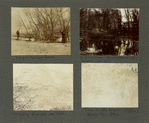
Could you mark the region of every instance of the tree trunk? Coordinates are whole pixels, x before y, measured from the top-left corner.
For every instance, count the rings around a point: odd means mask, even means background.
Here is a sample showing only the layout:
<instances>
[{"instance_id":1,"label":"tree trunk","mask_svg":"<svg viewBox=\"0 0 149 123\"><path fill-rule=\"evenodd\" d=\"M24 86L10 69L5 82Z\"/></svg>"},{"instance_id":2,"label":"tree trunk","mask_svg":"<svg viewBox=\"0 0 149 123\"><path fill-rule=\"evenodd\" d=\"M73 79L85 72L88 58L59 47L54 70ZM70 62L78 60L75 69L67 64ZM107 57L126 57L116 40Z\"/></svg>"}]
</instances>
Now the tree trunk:
<instances>
[{"instance_id":1,"label":"tree trunk","mask_svg":"<svg viewBox=\"0 0 149 123\"><path fill-rule=\"evenodd\" d=\"M67 34L65 32L61 32L62 36L62 43L67 43Z\"/></svg>"}]
</instances>

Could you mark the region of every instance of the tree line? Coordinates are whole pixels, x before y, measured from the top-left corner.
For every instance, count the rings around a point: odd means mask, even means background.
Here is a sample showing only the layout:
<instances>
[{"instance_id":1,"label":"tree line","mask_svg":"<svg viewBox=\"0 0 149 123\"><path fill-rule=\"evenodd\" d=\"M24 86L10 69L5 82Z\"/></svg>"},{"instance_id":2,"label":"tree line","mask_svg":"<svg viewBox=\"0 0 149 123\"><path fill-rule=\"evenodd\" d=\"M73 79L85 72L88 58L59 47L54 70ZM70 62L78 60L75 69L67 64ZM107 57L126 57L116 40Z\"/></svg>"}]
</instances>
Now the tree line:
<instances>
[{"instance_id":1,"label":"tree line","mask_svg":"<svg viewBox=\"0 0 149 123\"><path fill-rule=\"evenodd\" d=\"M112 33L115 34L119 32L121 35L134 36L139 35L139 10L135 8L133 9L128 9L130 8L124 9L125 14L123 16L122 14L120 10L121 9L113 8L107 8L95 9L85 8L81 8L80 11L80 31L85 30L90 30L94 28L102 29ZM126 19L128 21L124 22L126 23L122 22L122 17Z\"/></svg>"}]
</instances>

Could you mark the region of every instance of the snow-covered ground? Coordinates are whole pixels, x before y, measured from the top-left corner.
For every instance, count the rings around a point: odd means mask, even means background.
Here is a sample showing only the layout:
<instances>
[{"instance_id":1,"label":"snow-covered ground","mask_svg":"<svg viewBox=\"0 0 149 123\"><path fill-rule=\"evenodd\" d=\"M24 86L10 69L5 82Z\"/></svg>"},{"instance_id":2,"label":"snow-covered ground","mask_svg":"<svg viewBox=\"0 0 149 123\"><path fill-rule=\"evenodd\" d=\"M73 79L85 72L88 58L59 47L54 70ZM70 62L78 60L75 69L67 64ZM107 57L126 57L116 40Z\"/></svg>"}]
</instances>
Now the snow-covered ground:
<instances>
[{"instance_id":1,"label":"snow-covered ground","mask_svg":"<svg viewBox=\"0 0 149 123\"><path fill-rule=\"evenodd\" d=\"M34 42L32 38L31 40L33 41L26 41L29 39L21 38L19 39L21 40L16 40L15 36L14 38L11 39L11 55L70 55L71 53L71 47L70 42L63 44L65 43L46 43L38 42Z\"/></svg>"},{"instance_id":2,"label":"snow-covered ground","mask_svg":"<svg viewBox=\"0 0 149 123\"><path fill-rule=\"evenodd\" d=\"M13 67L13 96L14 104L13 102L14 110L73 110L73 65L71 64L14 64Z\"/></svg>"},{"instance_id":3,"label":"snow-covered ground","mask_svg":"<svg viewBox=\"0 0 149 123\"><path fill-rule=\"evenodd\" d=\"M116 63L83 63L82 66L82 107L138 107L138 65L134 63L130 64Z\"/></svg>"}]
</instances>

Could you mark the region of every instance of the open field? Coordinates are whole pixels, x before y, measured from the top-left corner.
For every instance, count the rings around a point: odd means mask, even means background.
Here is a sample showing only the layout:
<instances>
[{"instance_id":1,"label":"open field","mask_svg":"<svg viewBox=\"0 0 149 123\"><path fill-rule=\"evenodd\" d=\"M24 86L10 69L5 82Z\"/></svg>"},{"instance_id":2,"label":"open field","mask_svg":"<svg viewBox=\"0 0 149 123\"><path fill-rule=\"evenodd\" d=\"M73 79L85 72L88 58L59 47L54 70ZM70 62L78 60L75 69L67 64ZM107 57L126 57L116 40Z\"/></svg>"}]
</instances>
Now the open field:
<instances>
[{"instance_id":1,"label":"open field","mask_svg":"<svg viewBox=\"0 0 149 123\"><path fill-rule=\"evenodd\" d=\"M28 41L28 40L24 38L20 38L20 40L16 40L16 38L12 38L11 43L11 55L70 55L71 53L71 47L70 42L63 44L65 43L44 43L40 42Z\"/></svg>"}]
</instances>

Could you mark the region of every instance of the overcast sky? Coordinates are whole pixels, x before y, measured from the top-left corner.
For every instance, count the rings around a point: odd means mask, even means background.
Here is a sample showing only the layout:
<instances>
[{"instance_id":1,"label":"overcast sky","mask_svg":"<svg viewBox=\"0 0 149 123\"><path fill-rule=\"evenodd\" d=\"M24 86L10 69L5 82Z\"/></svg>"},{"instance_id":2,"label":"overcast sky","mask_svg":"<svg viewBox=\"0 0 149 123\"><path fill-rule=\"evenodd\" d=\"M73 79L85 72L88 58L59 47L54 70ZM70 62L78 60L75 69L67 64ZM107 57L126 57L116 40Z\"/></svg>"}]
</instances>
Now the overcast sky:
<instances>
[{"instance_id":1,"label":"overcast sky","mask_svg":"<svg viewBox=\"0 0 149 123\"><path fill-rule=\"evenodd\" d=\"M127 21L125 16L125 12L124 9L126 8L119 8L120 12L121 10L122 17L122 21L125 22ZM135 9L133 8L128 8L131 9ZM137 8L138 10L140 9L138 8Z\"/></svg>"}]
</instances>

